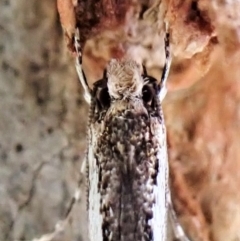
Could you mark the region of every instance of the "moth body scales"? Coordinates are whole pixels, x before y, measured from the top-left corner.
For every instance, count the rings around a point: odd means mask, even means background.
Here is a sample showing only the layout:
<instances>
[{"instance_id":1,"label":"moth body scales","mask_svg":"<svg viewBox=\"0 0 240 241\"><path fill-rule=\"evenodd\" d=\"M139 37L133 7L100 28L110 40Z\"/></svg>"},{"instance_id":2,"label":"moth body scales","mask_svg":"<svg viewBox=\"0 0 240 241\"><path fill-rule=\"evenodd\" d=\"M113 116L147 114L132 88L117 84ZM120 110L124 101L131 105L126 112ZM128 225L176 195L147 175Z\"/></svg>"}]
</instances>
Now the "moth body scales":
<instances>
[{"instance_id":1,"label":"moth body scales","mask_svg":"<svg viewBox=\"0 0 240 241\"><path fill-rule=\"evenodd\" d=\"M166 217L167 213L166 192L168 177L168 171L166 141L166 133L159 96L160 89L157 80L142 73L142 68L135 62L131 60L113 60L108 64L106 77L96 82L92 91L91 110L89 126L89 146L88 150L89 176L89 231L91 240L116 241L130 241L134 240L145 241L164 241L166 237Z\"/></svg>"},{"instance_id":2,"label":"moth body scales","mask_svg":"<svg viewBox=\"0 0 240 241\"><path fill-rule=\"evenodd\" d=\"M75 45L77 54L76 66L79 77L85 91L85 97L90 106L90 111L88 129L88 146L86 158L87 163L88 191L89 235L91 241L166 241L168 202L170 200L168 182L168 166L166 140L166 133L161 104L166 92L165 88L171 61L169 47L169 33L166 34L165 43L165 50L166 60L163 70L162 77L160 81L148 75L144 66L140 66L133 60L118 60L112 59L104 72L102 79L94 83L93 89L89 88L85 75L82 69L82 58L78 28L75 35Z\"/></svg>"}]
</instances>

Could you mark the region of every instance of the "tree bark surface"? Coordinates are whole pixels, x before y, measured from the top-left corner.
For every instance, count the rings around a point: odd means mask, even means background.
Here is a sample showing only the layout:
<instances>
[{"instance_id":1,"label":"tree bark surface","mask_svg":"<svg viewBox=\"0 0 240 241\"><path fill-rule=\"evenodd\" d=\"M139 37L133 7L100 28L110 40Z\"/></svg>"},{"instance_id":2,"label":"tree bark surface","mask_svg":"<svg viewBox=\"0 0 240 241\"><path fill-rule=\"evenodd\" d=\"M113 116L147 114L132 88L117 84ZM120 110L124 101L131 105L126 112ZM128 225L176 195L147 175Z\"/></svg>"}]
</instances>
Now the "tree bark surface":
<instances>
[{"instance_id":1,"label":"tree bark surface","mask_svg":"<svg viewBox=\"0 0 240 241\"><path fill-rule=\"evenodd\" d=\"M240 239L240 174L240 153L239 149L240 133L240 67L239 13L240 9L239 1L198 0L112 1L107 0L83 2L69 0L58 18L56 1L51 0L33 1L21 0L15 1L1 0L0 6L0 167L0 240L30 240L53 230L55 225L63 216L77 183L78 171L83 158L86 145L85 133L88 109L82 96L82 90L77 78L74 66L74 59L67 49L73 52L72 38L75 24L82 30L82 43L84 47L83 67L91 84L101 77L103 69L111 58L130 57L146 65L149 74L159 78L164 61L164 21L168 22L171 35L173 62L168 83L169 91L164 103L164 113L167 125L171 180L174 204L179 218L191 240L235 241ZM71 224L56 240L87 240L87 216L85 210L85 195L82 202L77 206ZM61 18L64 35L60 25Z\"/></svg>"}]
</instances>

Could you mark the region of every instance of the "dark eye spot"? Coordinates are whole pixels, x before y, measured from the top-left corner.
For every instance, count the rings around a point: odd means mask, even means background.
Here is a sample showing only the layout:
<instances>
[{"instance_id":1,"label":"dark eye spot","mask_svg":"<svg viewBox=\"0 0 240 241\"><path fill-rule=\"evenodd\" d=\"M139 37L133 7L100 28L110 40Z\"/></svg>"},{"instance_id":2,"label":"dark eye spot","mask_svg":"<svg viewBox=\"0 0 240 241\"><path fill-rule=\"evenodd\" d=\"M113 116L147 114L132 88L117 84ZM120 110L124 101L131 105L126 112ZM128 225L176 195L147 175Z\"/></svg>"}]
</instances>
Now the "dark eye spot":
<instances>
[{"instance_id":1,"label":"dark eye spot","mask_svg":"<svg viewBox=\"0 0 240 241\"><path fill-rule=\"evenodd\" d=\"M142 98L145 103L151 104L152 101L154 97L154 89L149 85L145 85L142 90Z\"/></svg>"},{"instance_id":2,"label":"dark eye spot","mask_svg":"<svg viewBox=\"0 0 240 241\"><path fill-rule=\"evenodd\" d=\"M108 90L108 88L106 87L102 88L100 88L97 95L97 98L101 107L104 108L106 108L110 106L110 102L111 102L110 96Z\"/></svg>"}]
</instances>

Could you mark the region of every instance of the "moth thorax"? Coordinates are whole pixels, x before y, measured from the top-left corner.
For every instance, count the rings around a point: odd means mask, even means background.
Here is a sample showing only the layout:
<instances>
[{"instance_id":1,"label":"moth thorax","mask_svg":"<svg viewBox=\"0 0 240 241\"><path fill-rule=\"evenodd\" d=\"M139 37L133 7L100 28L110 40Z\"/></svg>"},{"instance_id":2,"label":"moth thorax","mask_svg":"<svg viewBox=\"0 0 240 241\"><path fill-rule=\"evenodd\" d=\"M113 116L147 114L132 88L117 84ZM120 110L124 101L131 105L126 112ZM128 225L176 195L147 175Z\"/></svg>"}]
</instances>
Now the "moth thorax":
<instances>
[{"instance_id":1,"label":"moth thorax","mask_svg":"<svg viewBox=\"0 0 240 241\"><path fill-rule=\"evenodd\" d=\"M142 92L143 82L143 80L141 74L141 69L139 65L135 61L131 60L118 60L115 59L111 60L107 68L108 81L107 86L108 84L108 89L110 96L116 99L126 98L140 96Z\"/></svg>"}]
</instances>

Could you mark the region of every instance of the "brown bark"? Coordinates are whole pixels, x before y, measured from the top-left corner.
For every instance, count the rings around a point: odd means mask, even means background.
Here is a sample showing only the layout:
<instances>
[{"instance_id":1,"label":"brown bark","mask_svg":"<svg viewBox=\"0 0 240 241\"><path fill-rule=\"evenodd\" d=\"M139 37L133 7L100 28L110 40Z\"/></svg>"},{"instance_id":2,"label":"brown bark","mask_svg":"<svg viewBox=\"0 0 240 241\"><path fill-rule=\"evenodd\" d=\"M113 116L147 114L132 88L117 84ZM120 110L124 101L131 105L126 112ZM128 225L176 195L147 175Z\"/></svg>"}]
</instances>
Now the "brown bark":
<instances>
[{"instance_id":1,"label":"brown bark","mask_svg":"<svg viewBox=\"0 0 240 241\"><path fill-rule=\"evenodd\" d=\"M171 35L173 62L168 83L169 92L164 104L164 110L167 126L174 202L179 217L192 240L234 241L240 239L240 199L239 190L240 180L238 172L240 164L239 142L240 138L239 123L240 87L239 80L240 72L239 43L240 5L238 1L203 0L107 1L92 1L76 4L76 1L65 1L69 7L67 13L62 10L61 19L70 50L73 51L72 40L75 22L81 29L81 35L84 46L83 66L90 83L102 76L102 71L110 58L127 56L145 64L150 74L159 78L164 61L163 42L163 21L168 21ZM56 2L47 0L37 1L18 0L14 2L5 0L0 2L0 61L1 65L0 78L0 166L0 240L28 240L52 230L57 220L61 219L75 187L80 164L84 154L87 109L81 94L81 88L76 76L72 57L67 53L58 19ZM83 204L75 213L72 224L58 240L85 240L86 222Z\"/></svg>"}]
</instances>

